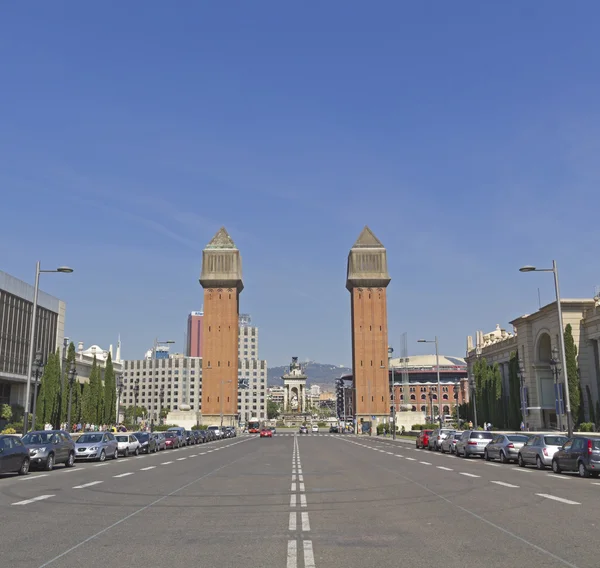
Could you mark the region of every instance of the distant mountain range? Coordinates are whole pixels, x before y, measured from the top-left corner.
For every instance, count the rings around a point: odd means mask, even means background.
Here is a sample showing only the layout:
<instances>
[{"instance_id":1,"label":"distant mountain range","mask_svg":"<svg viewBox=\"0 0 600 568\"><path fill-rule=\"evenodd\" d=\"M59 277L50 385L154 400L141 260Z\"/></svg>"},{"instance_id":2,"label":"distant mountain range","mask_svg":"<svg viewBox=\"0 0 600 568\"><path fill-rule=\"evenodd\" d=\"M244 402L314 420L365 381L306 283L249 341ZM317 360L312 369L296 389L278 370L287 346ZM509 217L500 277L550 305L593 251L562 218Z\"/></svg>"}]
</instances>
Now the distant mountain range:
<instances>
[{"instance_id":1,"label":"distant mountain range","mask_svg":"<svg viewBox=\"0 0 600 568\"><path fill-rule=\"evenodd\" d=\"M324 364L311 361L307 362L303 362L302 365L308 378L307 385L317 384L323 387L329 387L332 391L335 385L335 380L341 376L352 372L351 368L329 364ZM289 365L274 367L268 369L268 386L277 386L282 385L281 376L289 371Z\"/></svg>"}]
</instances>

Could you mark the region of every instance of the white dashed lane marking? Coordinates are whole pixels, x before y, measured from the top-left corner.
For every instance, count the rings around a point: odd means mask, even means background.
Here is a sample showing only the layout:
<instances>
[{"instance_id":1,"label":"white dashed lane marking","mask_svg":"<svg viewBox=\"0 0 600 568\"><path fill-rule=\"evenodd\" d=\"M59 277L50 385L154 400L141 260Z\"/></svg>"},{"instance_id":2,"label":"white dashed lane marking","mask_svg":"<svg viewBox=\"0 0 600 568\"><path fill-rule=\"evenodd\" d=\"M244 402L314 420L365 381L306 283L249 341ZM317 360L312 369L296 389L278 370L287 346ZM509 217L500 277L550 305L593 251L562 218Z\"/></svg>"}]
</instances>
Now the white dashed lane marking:
<instances>
[{"instance_id":1,"label":"white dashed lane marking","mask_svg":"<svg viewBox=\"0 0 600 568\"><path fill-rule=\"evenodd\" d=\"M520 486L500 481L491 481L489 482L495 484L510 488L519 488Z\"/></svg>"},{"instance_id":2,"label":"white dashed lane marking","mask_svg":"<svg viewBox=\"0 0 600 568\"><path fill-rule=\"evenodd\" d=\"M129 476L134 474L131 472L127 472L129 473L123 473L118 475L112 476L115 478L120 478Z\"/></svg>"},{"instance_id":3,"label":"white dashed lane marking","mask_svg":"<svg viewBox=\"0 0 600 568\"><path fill-rule=\"evenodd\" d=\"M80 485L73 487L73 489L81 489L89 487L103 483L103 481L95 481Z\"/></svg>"},{"instance_id":4,"label":"white dashed lane marking","mask_svg":"<svg viewBox=\"0 0 600 568\"><path fill-rule=\"evenodd\" d=\"M581 505L581 503L574 501L547 494L543 494L537 493L534 495L539 496L548 499L571 505Z\"/></svg>"},{"instance_id":5,"label":"white dashed lane marking","mask_svg":"<svg viewBox=\"0 0 600 568\"><path fill-rule=\"evenodd\" d=\"M56 495L42 495L34 498L12 503L12 505L26 505L31 503L40 501L48 499L55 496Z\"/></svg>"}]
</instances>

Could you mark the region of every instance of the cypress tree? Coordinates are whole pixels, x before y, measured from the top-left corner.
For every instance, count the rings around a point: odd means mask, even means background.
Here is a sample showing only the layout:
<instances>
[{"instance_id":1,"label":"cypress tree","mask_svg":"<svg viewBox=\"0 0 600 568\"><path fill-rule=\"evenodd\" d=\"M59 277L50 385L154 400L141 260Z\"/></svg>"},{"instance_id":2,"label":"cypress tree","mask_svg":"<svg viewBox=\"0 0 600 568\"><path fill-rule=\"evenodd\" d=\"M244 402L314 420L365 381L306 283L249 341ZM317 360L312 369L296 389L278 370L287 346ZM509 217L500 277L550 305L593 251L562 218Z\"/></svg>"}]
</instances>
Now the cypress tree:
<instances>
[{"instance_id":1,"label":"cypress tree","mask_svg":"<svg viewBox=\"0 0 600 568\"><path fill-rule=\"evenodd\" d=\"M89 391L90 391L87 410L90 422L96 425L100 424L102 420L102 415L99 411L101 410L101 399L103 394L99 371L96 358L94 355L94 357L89 379Z\"/></svg>"},{"instance_id":2,"label":"cypress tree","mask_svg":"<svg viewBox=\"0 0 600 568\"><path fill-rule=\"evenodd\" d=\"M571 408L571 413L574 425L580 420L581 395L579 375L579 370L577 364L577 350L572 333L572 327L570 323L565 328L564 334L566 361L566 369L569 388L569 397Z\"/></svg>"},{"instance_id":3,"label":"cypress tree","mask_svg":"<svg viewBox=\"0 0 600 568\"><path fill-rule=\"evenodd\" d=\"M94 423L93 416L93 412L94 406L92 403L92 391L90 383L87 382L83 384L83 388L81 398L81 418L82 422L89 424Z\"/></svg>"},{"instance_id":4,"label":"cypress tree","mask_svg":"<svg viewBox=\"0 0 600 568\"><path fill-rule=\"evenodd\" d=\"M502 398L502 377L498 363L495 362L491 370L491 398L493 406L492 407L492 424L503 429L505 427L503 403Z\"/></svg>"},{"instance_id":5,"label":"cypress tree","mask_svg":"<svg viewBox=\"0 0 600 568\"><path fill-rule=\"evenodd\" d=\"M71 390L71 386L69 382L69 374L72 364L76 358L76 353L74 343L72 342L68 345L66 363L62 371L62 379L64 385L61 408L61 413L60 422L66 422L68 412L69 394ZM73 398L72 403L71 419L73 423Z\"/></svg>"},{"instance_id":6,"label":"cypress tree","mask_svg":"<svg viewBox=\"0 0 600 568\"><path fill-rule=\"evenodd\" d=\"M109 353L107 358L104 376L104 413L103 422L107 424L114 424L116 421L116 381L113 367L111 354Z\"/></svg>"},{"instance_id":7,"label":"cypress tree","mask_svg":"<svg viewBox=\"0 0 600 568\"><path fill-rule=\"evenodd\" d=\"M58 352L49 355L42 375L39 392L36 404L36 422L38 427L41 428L47 423L54 424L58 418L60 390L60 356Z\"/></svg>"}]
</instances>

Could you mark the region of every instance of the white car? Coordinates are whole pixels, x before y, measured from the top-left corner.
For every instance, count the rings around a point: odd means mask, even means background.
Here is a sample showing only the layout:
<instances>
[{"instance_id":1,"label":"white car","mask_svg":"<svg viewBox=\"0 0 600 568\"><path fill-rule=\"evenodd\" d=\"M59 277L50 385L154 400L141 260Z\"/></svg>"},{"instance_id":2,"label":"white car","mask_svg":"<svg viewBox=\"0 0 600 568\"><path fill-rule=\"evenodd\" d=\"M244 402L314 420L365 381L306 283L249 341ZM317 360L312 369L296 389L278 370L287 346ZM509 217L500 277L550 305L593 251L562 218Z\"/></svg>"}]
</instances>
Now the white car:
<instances>
[{"instance_id":1,"label":"white car","mask_svg":"<svg viewBox=\"0 0 600 568\"><path fill-rule=\"evenodd\" d=\"M311 430L313 433L317 433L319 432L319 428L317 424L313 424Z\"/></svg>"},{"instance_id":2,"label":"white car","mask_svg":"<svg viewBox=\"0 0 600 568\"><path fill-rule=\"evenodd\" d=\"M117 434L115 437L118 443L118 453L126 457L133 453L135 456L139 455L141 445L137 438L133 435L129 434Z\"/></svg>"}]
</instances>

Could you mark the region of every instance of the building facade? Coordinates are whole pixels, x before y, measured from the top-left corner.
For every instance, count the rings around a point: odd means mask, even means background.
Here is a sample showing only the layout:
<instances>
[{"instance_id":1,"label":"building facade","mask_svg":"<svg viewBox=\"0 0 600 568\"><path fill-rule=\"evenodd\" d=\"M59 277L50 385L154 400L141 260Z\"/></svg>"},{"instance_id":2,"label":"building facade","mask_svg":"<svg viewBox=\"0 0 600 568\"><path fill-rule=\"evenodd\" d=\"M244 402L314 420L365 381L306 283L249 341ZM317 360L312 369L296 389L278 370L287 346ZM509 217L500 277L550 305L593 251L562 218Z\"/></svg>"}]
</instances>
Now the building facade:
<instances>
[{"instance_id":1,"label":"building facade","mask_svg":"<svg viewBox=\"0 0 600 568\"><path fill-rule=\"evenodd\" d=\"M250 315L242 314L239 318L239 339L238 343L239 361L238 380L243 381L248 387L238 389L238 413L239 421L247 423L250 418L267 419L267 361L259 358L259 328L252 325Z\"/></svg>"},{"instance_id":2,"label":"building facade","mask_svg":"<svg viewBox=\"0 0 600 568\"><path fill-rule=\"evenodd\" d=\"M186 338L186 347L185 354L189 357L201 358L202 356L203 319L204 313L203 311L193 311L188 316Z\"/></svg>"},{"instance_id":3,"label":"building facade","mask_svg":"<svg viewBox=\"0 0 600 568\"><path fill-rule=\"evenodd\" d=\"M562 361L558 361L558 365L553 365L553 361L560 358L559 328L557 304L553 302L541 308L533 314L524 315L511 321L512 333L498 327L490 333L477 332L475 343L470 335L467 339L467 360L469 376L478 357L484 357L489 364L498 363L502 376L504 407L508 405L509 362L512 355L517 353L522 367L519 405L522 409L523 422L533 429L555 429L561 426L566 429L566 417L557 404L557 384L563 382ZM571 325L573 337L577 350L577 362L580 374L581 396L584 417L588 421L598 404L600 389L600 371L598 341L600 337L600 297L587 299L561 299L564 326Z\"/></svg>"},{"instance_id":4,"label":"building facade","mask_svg":"<svg viewBox=\"0 0 600 568\"><path fill-rule=\"evenodd\" d=\"M0 404L11 404L25 406L28 359L33 307L34 287L0 270ZM40 350L44 364L50 353L63 348L66 303L40 290L38 294L38 305L36 315L36 332L34 353ZM34 395L32 388L31 401Z\"/></svg>"},{"instance_id":5,"label":"building facade","mask_svg":"<svg viewBox=\"0 0 600 568\"><path fill-rule=\"evenodd\" d=\"M388 346L386 289L391 279L388 273L386 249L367 226L365 227L350 251L348 258L346 287L351 295L352 367L355 394L354 399L354 414L358 423L367 422L372 423L373 430L379 422L385 422L389 416L390 398L388 379ZM361 432L360 425L356 432Z\"/></svg>"},{"instance_id":6,"label":"building facade","mask_svg":"<svg viewBox=\"0 0 600 568\"><path fill-rule=\"evenodd\" d=\"M204 290L204 307L202 345L203 361L203 380L202 401L203 419L211 423L218 423L222 421L224 425L235 425L237 412L238 391L239 295L243 289L241 255L225 228L221 228L203 251L201 276L199 281Z\"/></svg>"}]
</instances>

